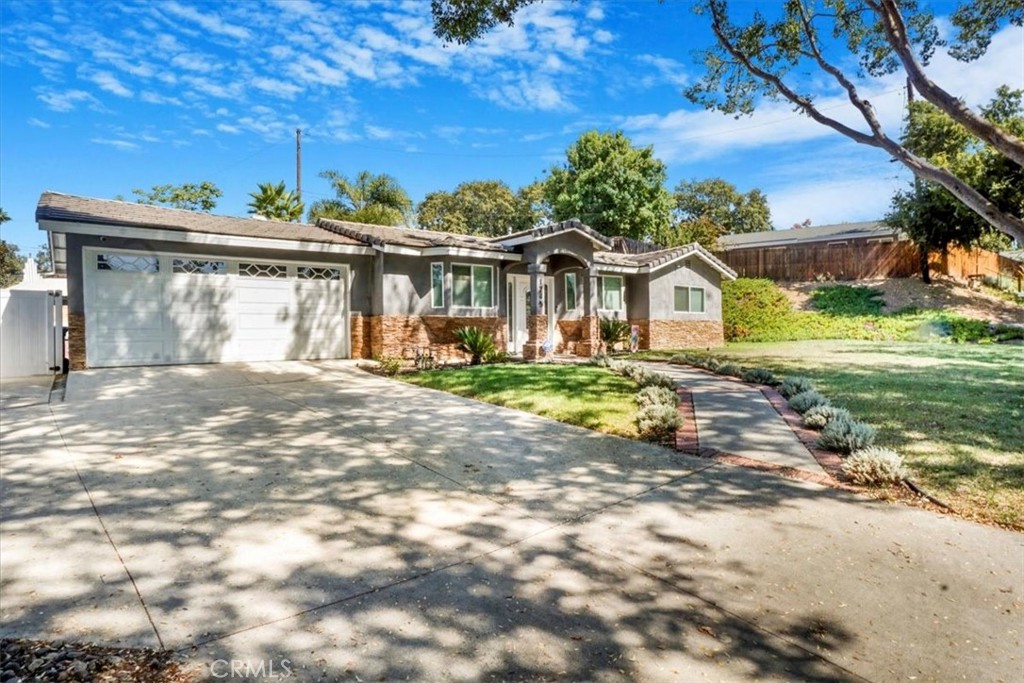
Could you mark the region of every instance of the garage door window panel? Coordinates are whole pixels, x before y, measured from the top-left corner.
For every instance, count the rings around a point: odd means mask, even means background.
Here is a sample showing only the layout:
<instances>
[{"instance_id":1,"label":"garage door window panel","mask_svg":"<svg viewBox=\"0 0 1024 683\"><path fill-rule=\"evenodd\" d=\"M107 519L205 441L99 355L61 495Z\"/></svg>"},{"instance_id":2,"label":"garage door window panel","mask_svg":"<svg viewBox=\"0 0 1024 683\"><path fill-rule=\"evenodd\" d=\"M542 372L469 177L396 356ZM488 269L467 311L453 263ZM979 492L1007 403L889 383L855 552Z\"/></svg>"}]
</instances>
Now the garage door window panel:
<instances>
[{"instance_id":1,"label":"garage door window panel","mask_svg":"<svg viewBox=\"0 0 1024 683\"><path fill-rule=\"evenodd\" d=\"M341 271L337 268L333 268L309 266L299 266L297 273L297 277L301 280L324 281L337 281L341 279Z\"/></svg>"},{"instance_id":2,"label":"garage door window panel","mask_svg":"<svg viewBox=\"0 0 1024 683\"><path fill-rule=\"evenodd\" d=\"M239 263L239 274L241 277L283 279L287 277L287 266L278 264L244 263Z\"/></svg>"},{"instance_id":3,"label":"garage door window panel","mask_svg":"<svg viewBox=\"0 0 1024 683\"><path fill-rule=\"evenodd\" d=\"M96 270L119 272L154 273L159 272L159 258L154 256L127 254L97 254Z\"/></svg>"},{"instance_id":4,"label":"garage door window panel","mask_svg":"<svg viewBox=\"0 0 1024 683\"><path fill-rule=\"evenodd\" d=\"M226 275L228 271L226 262L222 261L191 259L174 258L172 261L172 272L178 274L215 275Z\"/></svg>"}]
</instances>

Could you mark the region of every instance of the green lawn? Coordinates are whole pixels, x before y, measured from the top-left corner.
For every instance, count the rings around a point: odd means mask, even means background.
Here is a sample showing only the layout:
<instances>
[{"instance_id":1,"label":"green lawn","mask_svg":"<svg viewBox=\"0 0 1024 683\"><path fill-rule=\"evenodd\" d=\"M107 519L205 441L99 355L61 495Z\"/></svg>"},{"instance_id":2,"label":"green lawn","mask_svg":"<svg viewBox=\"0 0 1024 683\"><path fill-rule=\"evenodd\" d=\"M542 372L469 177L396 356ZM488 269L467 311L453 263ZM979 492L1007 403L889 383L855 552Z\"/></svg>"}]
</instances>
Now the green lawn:
<instances>
[{"instance_id":1,"label":"green lawn","mask_svg":"<svg viewBox=\"0 0 1024 683\"><path fill-rule=\"evenodd\" d=\"M965 515L1024 529L1024 347L1003 345L888 343L839 341L811 341L805 342L732 344L711 354L745 365L765 367L781 375L805 375L824 394L879 430L877 445L888 446L903 454L919 483Z\"/></svg>"},{"instance_id":2,"label":"green lawn","mask_svg":"<svg viewBox=\"0 0 1024 683\"><path fill-rule=\"evenodd\" d=\"M635 424L636 406L634 399L637 389L634 382L598 367L586 365L500 364L479 366L456 370L431 371L399 376L404 381L502 406L511 407L548 417L563 422L607 433L630 437L637 436Z\"/></svg>"}]
</instances>

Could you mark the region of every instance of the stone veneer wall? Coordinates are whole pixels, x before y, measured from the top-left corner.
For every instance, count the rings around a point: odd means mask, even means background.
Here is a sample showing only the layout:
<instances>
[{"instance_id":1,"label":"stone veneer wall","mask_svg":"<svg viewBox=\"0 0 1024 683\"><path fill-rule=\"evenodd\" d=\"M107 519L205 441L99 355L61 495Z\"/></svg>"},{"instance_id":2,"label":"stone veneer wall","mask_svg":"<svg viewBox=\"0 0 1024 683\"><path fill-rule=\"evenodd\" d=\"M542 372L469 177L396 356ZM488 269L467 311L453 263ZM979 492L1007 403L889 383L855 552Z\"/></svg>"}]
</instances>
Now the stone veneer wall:
<instances>
[{"instance_id":1,"label":"stone veneer wall","mask_svg":"<svg viewBox=\"0 0 1024 683\"><path fill-rule=\"evenodd\" d=\"M72 370L83 370L87 368L86 355L85 316L81 313L68 312L68 346L69 368Z\"/></svg>"},{"instance_id":2,"label":"stone veneer wall","mask_svg":"<svg viewBox=\"0 0 1024 683\"><path fill-rule=\"evenodd\" d=\"M583 324L581 320L578 319L574 320L560 320L556 323L561 341L555 349L556 353L575 353L576 347L582 339L583 331Z\"/></svg>"},{"instance_id":3,"label":"stone veneer wall","mask_svg":"<svg viewBox=\"0 0 1024 683\"><path fill-rule=\"evenodd\" d=\"M724 345L724 334L722 322L711 320L702 321L698 320L651 320L634 322L641 325L641 340L643 340L644 322L646 322L648 333L648 348L652 350L719 347Z\"/></svg>"},{"instance_id":4,"label":"stone veneer wall","mask_svg":"<svg viewBox=\"0 0 1024 683\"><path fill-rule=\"evenodd\" d=\"M351 357L368 359L372 357L371 339L371 317L358 313L352 313L350 319L351 339Z\"/></svg>"},{"instance_id":5,"label":"stone veneer wall","mask_svg":"<svg viewBox=\"0 0 1024 683\"><path fill-rule=\"evenodd\" d=\"M415 349L429 347L436 359L440 361L469 359L465 353L458 350L454 332L458 328L469 326L478 327L493 335L498 350L506 348L506 323L504 318L495 317L437 316L369 315L369 325L370 355L395 356L411 359L415 357ZM353 355L357 348L353 339Z\"/></svg>"}]
</instances>

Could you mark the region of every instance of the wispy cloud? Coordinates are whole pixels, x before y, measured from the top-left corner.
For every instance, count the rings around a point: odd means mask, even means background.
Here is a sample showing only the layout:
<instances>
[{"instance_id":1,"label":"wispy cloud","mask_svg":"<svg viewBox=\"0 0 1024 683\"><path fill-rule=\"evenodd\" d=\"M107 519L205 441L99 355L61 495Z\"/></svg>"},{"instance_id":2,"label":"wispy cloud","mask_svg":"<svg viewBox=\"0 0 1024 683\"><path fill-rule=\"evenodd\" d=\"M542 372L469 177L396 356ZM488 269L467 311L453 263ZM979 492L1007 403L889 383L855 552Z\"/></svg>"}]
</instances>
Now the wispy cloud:
<instances>
[{"instance_id":1,"label":"wispy cloud","mask_svg":"<svg viewBox=\"0 0 1024 683\"><path fill-rule=\"evenodd\" d=\"M95 144L110 146L123 151L131 151L139 149L139 145L129 141L119 139L97 138L93 138L89 141Z\"/></svg>"},{"instance_id":2,"label":"wispy cloud","mask_svg":"<svg viewBox=\"0 0 1024 683\"><path fill-rule=\"evenodd\" d=\"M249 30L243 27L226 22L216 15L205 14L192 7L186 6L174 1L160 5L160 7L180 18L191 21L208 31L215 34L239 40L247 41L252 37Z\"/></svg>"},{"instance_id":3,"label":"wispy cloud","mask_svg":"<svg viewBox=\"0 0 1024 683\"><path fill-rule=\"evenodd\" d=\"M98 105L96 98L89 93L79 89L73 89L62 91L58 91L51 89L43 89L36 97L50 109L59 112L68 112L74 110L80 104L85 104Z\"/></svg>"},{"instance_id":4,"label":"wispy cloud","mask_svg":"<svg viewBox=\"0 0 1024 683\"><path fill-rule=\"evenodd\" d=\"M643 54L636 57L637 62L654 67L655 74L641 78L641 84L648 88L656 82L664 82L679 87L687 85L689 79L686 73L686 67L676 60L661 56L649 54Z\"/></svg>"},{"instance_id":5,"label":"wispy cloud","mask_svg":"<svg viewBox=\"0 0 1024 683\"><path fill-rule=\"evenodd\" d=\"M79 70L79 76L84 79L90 81L98 86L101 90L111 93L120 97L132 97L133 91L125 86L115 75L107 71L96 71L90 68L84 68Z\"/></svg>"},{"instance_id":6,"label":"wispy cloud","mask_svg":"<svg viewBox=\"0 0 1024 683\"><path fill-rule=\"evenodd\" d=\"M48 129L52 127L50 124L39 119L34 117L27 119L27 123L31 126L43 129Z\"/></svg>"},{"instance_id":7,"label":"wispy cloud","mask_svg":"<svg viewBox=\"0 0 1024 683\"><path fill-rule=\"evenodd\" d=\"M226 133L233 134L237 134L241 133L241 129L239 127L227 124L221 123L216 126L216 130Z\"/></svg>"},{"instance_id":8,"label":"wispy cloud","mask_svg":"<svg viewBox=\"0 0 1024 683\"><path fill-rule=\"evenodd\" d=\"M29 36L25 41L25 45L34 52L49 59L62 62L68 62L72 60L71 55L66 51L53 45L47 40L43 38L34 36Z\"/></svg>"}]
</instances>

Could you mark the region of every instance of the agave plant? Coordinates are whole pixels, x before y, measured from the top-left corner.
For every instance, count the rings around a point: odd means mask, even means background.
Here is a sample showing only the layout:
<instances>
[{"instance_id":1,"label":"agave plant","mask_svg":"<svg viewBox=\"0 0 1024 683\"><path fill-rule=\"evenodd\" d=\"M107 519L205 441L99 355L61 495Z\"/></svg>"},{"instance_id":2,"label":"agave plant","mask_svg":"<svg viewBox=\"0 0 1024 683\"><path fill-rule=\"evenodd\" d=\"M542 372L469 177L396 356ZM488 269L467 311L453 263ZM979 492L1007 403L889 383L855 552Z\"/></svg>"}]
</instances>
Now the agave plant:
<instances>
[{"instance_id":1,"label":"agave plant","mask_svg":"<svg viewBox=\"0 0 1024 683\"><path fill-rule=\"evenodd\" d=\"M484 357L494 353L495 349L495 343L493 337L477 327L462 327L453 332L459 343L457 348L471 355L470 365L479 365Z\"/></svg>"},{"instance_id":2,"label":"agave plant","mask_svg":"<svg viewBox=\"0 0 1024 683\"><path fill-rule=\"evenodd\" d=\"M625 341L629 338L630 330L630 325L625 321L614 318L606 318L602 317L600 320L600 334L601 340L609 351L613 350L616 344Z\"/></svg>"}]
</instances>

